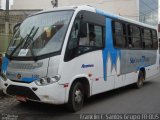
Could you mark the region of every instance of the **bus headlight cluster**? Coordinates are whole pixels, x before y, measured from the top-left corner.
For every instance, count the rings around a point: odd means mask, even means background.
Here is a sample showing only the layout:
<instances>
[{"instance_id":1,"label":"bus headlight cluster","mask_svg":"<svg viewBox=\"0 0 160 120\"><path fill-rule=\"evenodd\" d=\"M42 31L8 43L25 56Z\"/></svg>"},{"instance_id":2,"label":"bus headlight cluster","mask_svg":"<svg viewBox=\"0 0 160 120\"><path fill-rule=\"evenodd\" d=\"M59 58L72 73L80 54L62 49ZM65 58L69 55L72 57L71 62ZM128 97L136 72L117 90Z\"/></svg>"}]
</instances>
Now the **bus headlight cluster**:
<instances>
[{"instance_id":1,"label":"bus headlight cluster","mask_svg":"<svg viewBox=\"0 0 160 120\"><path fill-rule=\"evenodd\" d=\"M42 78L38 80L35 81L36 85L41 86L52 84L59 81L60 79L60 75L57 75L53 77L48 77Z\"/></svg>"}]
</instances>

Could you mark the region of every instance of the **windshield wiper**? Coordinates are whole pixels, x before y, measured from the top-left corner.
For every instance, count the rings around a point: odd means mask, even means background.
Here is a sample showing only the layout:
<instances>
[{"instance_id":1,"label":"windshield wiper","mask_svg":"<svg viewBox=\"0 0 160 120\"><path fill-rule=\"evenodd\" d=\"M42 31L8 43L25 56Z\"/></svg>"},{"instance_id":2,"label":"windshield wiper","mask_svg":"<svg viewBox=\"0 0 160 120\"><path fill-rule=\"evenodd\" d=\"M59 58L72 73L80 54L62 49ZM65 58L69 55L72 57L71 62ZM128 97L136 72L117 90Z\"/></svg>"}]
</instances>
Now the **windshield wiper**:
<instances>
[{"instance_id":1,"label":"windshield wiper","mask_svg":"<svg viewBox=\"0 0 160 120\"><path fill-rule=\"evenodd\" d=\"M23 40L21 37L21 41L17 46L11 53L9 56L10 61L11 60L13 55L16 51L23 43L28 36L27 34L24 38ZM32 30L33 32L34 27L33 27L30 32L31 35Z\"/></svg>"},{"instance_id":2,"label":"windshield wiper","mask_svg":"<svg viewBox=\"0 0 160 120\"><path fill-rule=\"evenodd\" d=\"M35 29L31 30L31 32L27 35L27 39L26 39L22 48L27 49L31 44L32 42L33 44L33 39L37 32L39 28L39 27L33 32L35 33L32 33L33 31ZM32 34L32 37L31 35Z\"/></svg>"},{"instance_id":3,"label":"windshield wiper","mask_svg":"<svg viewBox=\"0 0 160 120\"><path fill-rule=\"evenodd\" d=\"M32 45L33 41L34 43L33 39L37 32L39 28L39 26L35 31L32 36L28 36L28 38L24 44L24 47L26 47L26 49L29 48L33 59L35 61L37 61L37 57L36 57L32 48L33 47L29 45Z\"/></svg>"},{"instance_id":4,"label":"windshield wiper","mask_svg":"<svg viewBox=\"0 0 160 120\"><path fill-rule=\"evenodd\" d=\"M11 53L9 56L10 61L11 60L13 55L16 51L23 43L27 36L26 34L26 36L22 41L22 37L21 40L21 41L17 46Z\"/></svg>"},{"instance_id":5,"label":"windshield wiper","mask_svg":"<svg viewBox=\"0 0 160 120\"><path fill-rule=\"evenodd\" d=\"M23 47L20 47L26 49L25 46L28 48L28 47L31 43L31 39L33 43L33 38L36 34L39 28L39 27L36 29L32 36L31 35L33 31L35 28L34 26L33 26L29 34L28 33L22 41L21 39L21 41L18 45L12 52L9 56L10 61L11 60L13 55L19 47L23 44L24 44ZM33 49L30 48L31 54L34 60L35 62L36 60L36 58L34 54ZM26 44L27 42L28 46Z\"/></svg>"}]
</instances>

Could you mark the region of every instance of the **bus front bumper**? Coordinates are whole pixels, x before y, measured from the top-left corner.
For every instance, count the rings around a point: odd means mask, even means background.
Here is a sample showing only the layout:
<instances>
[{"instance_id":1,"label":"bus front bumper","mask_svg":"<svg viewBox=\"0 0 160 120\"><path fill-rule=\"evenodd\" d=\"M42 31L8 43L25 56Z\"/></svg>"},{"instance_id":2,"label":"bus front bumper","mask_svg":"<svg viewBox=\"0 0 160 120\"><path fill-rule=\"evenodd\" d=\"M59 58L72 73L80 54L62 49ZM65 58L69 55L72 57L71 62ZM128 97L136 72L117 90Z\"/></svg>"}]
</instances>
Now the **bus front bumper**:
<instances>
[{"instance_id":1,"label":"bus front bumper","mask_svg":"<svg viewBox=\"0 0 160 120\"><path fill-rule=\"evenodd\" d=\"M14 82L8 79L5 81L1 79L4 79L0 77L0 85L4 93L11 96L19 96L23 97L27 100L35 101L39 102L55 104L64 104L65 102L66 94L65 96L66 90L67 89L63 87L65 86L63 85L58 84L58 82L51 84L43 86L39 86L34 83L35 82L29 83L24 83Z\"/></svg>"}]
</instances>

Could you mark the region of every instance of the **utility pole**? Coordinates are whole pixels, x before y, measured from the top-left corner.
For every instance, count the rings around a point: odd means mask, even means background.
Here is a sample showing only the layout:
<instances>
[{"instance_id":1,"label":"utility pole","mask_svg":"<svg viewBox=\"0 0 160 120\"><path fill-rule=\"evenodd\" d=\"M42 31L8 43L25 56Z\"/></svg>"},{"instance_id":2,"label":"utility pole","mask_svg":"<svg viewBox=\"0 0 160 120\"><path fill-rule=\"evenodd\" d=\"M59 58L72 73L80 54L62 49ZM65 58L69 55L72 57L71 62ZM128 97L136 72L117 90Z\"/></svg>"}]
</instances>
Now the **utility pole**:
<instances>
[{"instance_id":1,"label":"utility pole","mask_svg":"<svg viewBox=\"0 0 160 120\"><path fill-rule=\"evenodd\" d=\"M4 50L5 52L9 43L9 0L6 0L6 4L5 17L5 33L4 46L3 44L4 48Z\"/></svg>"},{"instance_id":2,"label":"utility pole","mask_svg":"<svg viewBox=\"0 0 160 120\"><path fill-rule=\"evenodd\" d=\"M9 29L8 31L9 25L9 0L6 0L6 4L5 17L6 29L5 28L6 33L9 33Z\"/></svg>"}]
</instances>

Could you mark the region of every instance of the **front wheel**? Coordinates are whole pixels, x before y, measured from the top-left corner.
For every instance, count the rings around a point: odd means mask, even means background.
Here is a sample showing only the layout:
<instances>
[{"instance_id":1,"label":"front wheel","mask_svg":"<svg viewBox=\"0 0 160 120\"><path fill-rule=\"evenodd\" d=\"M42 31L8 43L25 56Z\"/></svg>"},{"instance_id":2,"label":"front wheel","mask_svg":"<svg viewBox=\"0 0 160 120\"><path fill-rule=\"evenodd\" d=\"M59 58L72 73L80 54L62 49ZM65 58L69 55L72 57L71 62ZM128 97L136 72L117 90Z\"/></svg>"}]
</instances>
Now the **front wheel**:
<instances>
[{"instance_id":1,"label":"front wheel","mask_svg":"<svg viewBox=\"0 0 160 120\"><path fill-rule=\"evenodd\" d=\"M67 105L68 109L72 112L75 112L81 109L83 105L84 99L84 89L82 83L78 82L74 83L72 84L74 85L72 85L70 90L68 104Z\"/></svg>"},{"instance_id":2,"label":"front wheel","mask_svg":"<svg viewBox=\"0 0 160 120\"><path fill-rule=\"evenodd\" d=\"M141 71L140 70L138 77L137 83L136 84L136 88L141 88L143 85L143 83L145 79L144 73Z\"/></svg>"}]
</instances>

